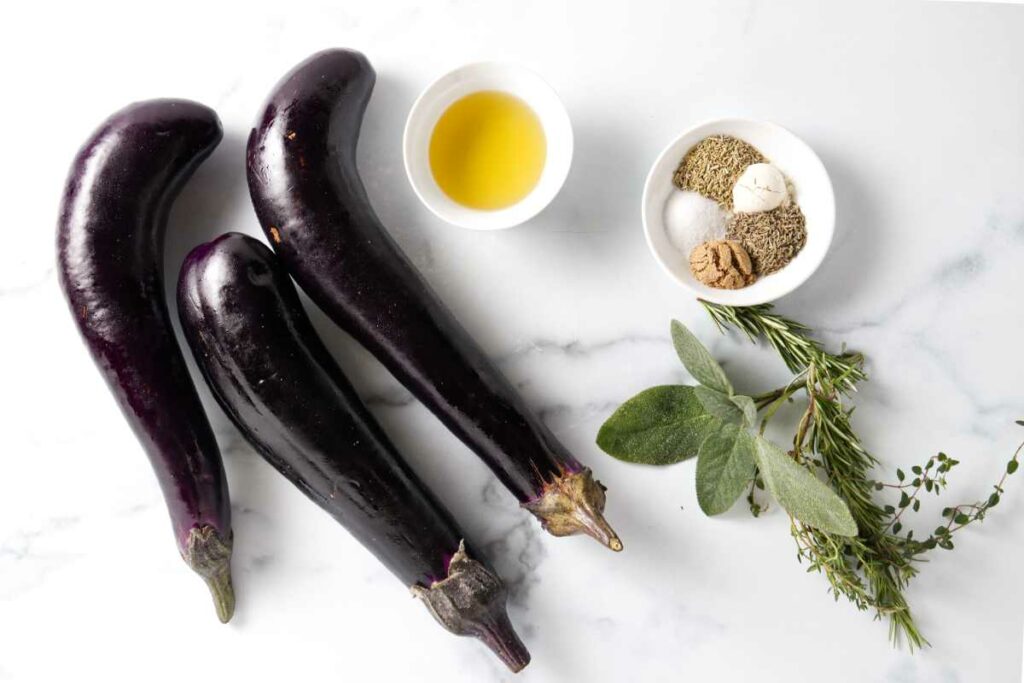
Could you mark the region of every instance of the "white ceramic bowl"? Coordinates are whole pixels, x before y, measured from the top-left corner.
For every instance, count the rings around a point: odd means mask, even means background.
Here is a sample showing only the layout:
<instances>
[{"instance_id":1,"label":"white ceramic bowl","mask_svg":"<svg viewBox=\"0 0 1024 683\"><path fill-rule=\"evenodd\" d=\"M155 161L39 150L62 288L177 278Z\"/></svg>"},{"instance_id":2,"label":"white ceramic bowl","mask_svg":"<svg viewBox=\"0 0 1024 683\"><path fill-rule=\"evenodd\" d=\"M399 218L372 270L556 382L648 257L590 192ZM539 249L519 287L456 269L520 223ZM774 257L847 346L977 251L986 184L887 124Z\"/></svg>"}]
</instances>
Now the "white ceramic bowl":
<instances>
[{"instance_id":1,"label":"white ceramic bowl","mask_svg":"<svg viewBox=\"0 0 1024 683\"><path fill-rule=\"evenodd\" d=\"M481 230L497 230L521 224L539 213L557 194L566 179L571 163L573 144L572 128L566 109L554 90L537 74L521 66L494 62L483 62L463 66L443 76L427 87L415 102L408 116L403 137L403 155L406 172L417 196L436 215L447 222L466 228ZM528 104L539 118L545 134L547 147L545 165L536 186L527 196L512 206L495 210L481 210L465 207L450 199L439 187L432 174L429 162L429 145L433 130L440 117L453 102L471 93L483 90L498 90L517 96Z\"/></svg>"},{"instance_id":2,"label":"white ceramic bowl","mask_svg":"<svg viewBox=\"0 0 1024 683\"><path fill-rule=\"evenodd\" d=\"M643 193L642 220L647 243L656 260L670 277L702 299L717 303L738 306L747 306L773 301L791 292L808 279L822 263L832 241L835 224L835 203L833 189L825 167L811 148L789 131L775 124L741 119L724 119L702 123L684 132L662 152L648 174ZM699 141L709 136L720 134L734 136L753 145L788 177L795 189L795 197L806 218L807 243L797 256L783 268L742 289L728 290L708 287L694 278L689 268L688 255L680 253L670 242L664 224L665 204L671 193L678 191L672 183L673 175L686 153Z\"/></svg>"}]
</instances>

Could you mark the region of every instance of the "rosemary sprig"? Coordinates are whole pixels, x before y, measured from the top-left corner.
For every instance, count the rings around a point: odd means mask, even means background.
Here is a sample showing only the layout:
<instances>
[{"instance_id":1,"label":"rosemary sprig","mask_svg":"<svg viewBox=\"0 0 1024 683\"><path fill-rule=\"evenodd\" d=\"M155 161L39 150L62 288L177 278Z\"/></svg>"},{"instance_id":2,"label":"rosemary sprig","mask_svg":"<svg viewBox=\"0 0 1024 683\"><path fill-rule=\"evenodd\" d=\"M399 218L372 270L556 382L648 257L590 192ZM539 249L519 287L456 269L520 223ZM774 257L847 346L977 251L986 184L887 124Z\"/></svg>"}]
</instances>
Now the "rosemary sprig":
<instances>
[{"instance_id":1,"label":"rosemary sprig","mask_svg":"<svg viewBox=\"0 0 1024 683\"><path fill-rule=\"evenodd\" d=\"M756 408L763 413L762 433L778 407L802 389L808 402L796 430L791 455L811 470L822 473L847 504L858 526L859 535L852 539L829 534L794 521L791 528L798 550L798 559L827 578L834 597L844 596L861 610L874 610L876 618L889 618L890 638L896 645L906 640L911 650L928 644L914 621L904 591L917 572L916 562L934 548L953 549L952 535L971 523L980 522L999 501L1006 478L1017 470L1023 445L1017 449L987 500L943 509L944 524L923 540L914 539L912 530L903 535L903 513L920 509L921 492L939 494L946 486L946 474L959 462L941 452L911 470L914 478L907 483L904 471L897 469L897 485L875 482L868 476L880 462L864 449L850 422L851 409L843 404L867 377L863 369L863 355L851 352L829 353L810 334L808 327L773 313L770 304L740 308L701 302L722 332L731 327L743 332L751 341L766 340L796 376L789 385L754 398ZM900 493L896 505L878 504L873 495L888 488ZM752 512L759 512L750 498Z\"/></svg>"},{"instance_id":2,"label":"rosemary sprig","mask_svg":"<svg viewBox=\"0 0 1024 683\"><path fill-rule=\"evenodd\" d=\"M814 363L844 393L855 391L855 384L867 378L862 368L863 358L861 354L845 352L835 355L824 352L820 344L808 336L809 329L805 326L772 313L772 306L768 304L746 307L732 307L700 301L722 332L729 326L742 330L753 343L763 337L776 350L791 372L801 373Z\"/></svg>"}]
</instances>

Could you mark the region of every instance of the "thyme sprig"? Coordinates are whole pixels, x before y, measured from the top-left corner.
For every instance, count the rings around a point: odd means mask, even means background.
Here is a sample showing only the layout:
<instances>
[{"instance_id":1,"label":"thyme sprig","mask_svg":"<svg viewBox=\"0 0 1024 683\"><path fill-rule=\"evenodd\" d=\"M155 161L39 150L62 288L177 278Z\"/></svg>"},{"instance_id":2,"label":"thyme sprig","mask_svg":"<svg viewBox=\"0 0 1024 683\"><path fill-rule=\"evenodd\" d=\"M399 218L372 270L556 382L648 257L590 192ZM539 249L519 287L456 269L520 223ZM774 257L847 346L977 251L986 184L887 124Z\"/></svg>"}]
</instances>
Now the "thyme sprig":
<instances>
[{"instance_id":1,"label":"thyme sprig","mask_svg":"<svg viewBox=\"0 0 1024 683\"><path fill-rule=\"evenodd\" d=\"M792 520L791 531L797 546L798 560L827 578L834 598L845 597L861 610L874 610L876 618L888 618L892 643L906 642L912 650L927 644L913 617L904 592L924 555L935 548L953 549L953 535L970 524L982 521L990 509L999 503L1006 478L1018 469L1023 443L1010 459L992 494L986 500L944 508L942 515L947 520L925 539L915 539L911 529L904 534L904 513L920 511L922 494L939 494L947 487L946 476L959 462L942 452L911 468L912 478L897 468L896 483L877 482L869 476L880 462L866 450L850 424L853 408L846 405L860 382L866 380L863 355L844 350L837 354L828 353L806 326L773 313L771 306L734 307L701 302L721 331L731 328L741 331L754 343L762 339L771 345L795 377L788 385L753 398L761 419L762 434L778 408L802 391L806 397L806 407L796 427L791 456L814 472L823 474L847 505L860 531L856 538L836 536ZM888 489L900 497L892 504L877 503L875 495ZM755 517L762 511L754 499L756 478L747 501Z\"/></svg>"}]
</instances>

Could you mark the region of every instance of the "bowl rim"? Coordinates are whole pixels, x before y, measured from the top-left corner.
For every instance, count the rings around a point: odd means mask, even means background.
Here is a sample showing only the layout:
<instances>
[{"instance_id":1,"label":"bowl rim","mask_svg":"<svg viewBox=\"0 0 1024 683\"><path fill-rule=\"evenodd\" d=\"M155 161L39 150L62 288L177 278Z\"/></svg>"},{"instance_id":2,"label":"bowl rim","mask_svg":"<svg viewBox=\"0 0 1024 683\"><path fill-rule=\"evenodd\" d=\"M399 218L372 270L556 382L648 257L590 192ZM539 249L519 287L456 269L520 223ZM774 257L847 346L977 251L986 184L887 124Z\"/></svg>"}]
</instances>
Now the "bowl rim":
<instances>
[{"instance_id":1,"label":"bowl rim","mask_svg":"<svg viewBox=\"0 0 1024 683\"><path fill-rule=\"evenodd\" d=\"M536 216L549 206L562 189L571 169L574 152L574 136L571 119L564 102L555 89L536 71L519 63L496 60L481 60L463 64L447 71L430 82L419 94L413 103L406 118L402 139L403 165L407 179L419 201L437 217L447 223L466 229L485 231L503 230L523 224ZM554 173L543 184L539 182L525 197L510 206L495 210L484 210L461 207L460 217L453 215L433 201L416 181L412 168L411 155L412 146L420 141L414 140L411 129L424 109L430 104L438 89L446 80L460 73L479 71L488 69L516 72L530 80L548 95L555 106L541 122L557 117L564 126L566 135L559 136L558 146L565 160L562 168L555 168ZM501 80L495 79L492 89L503 91ZM535 104L522 97L531 108L540 117ZM548 149L553 147L549 138ZM545 172L549 168L545 160Z\"/></svg>"},{"instance_id":2,"label":"bowl rim","mask_svg":"<svg viewBox=\"0 0 1024 683\"><path fill-rule=\"evenodd\" d=\"M835 194L831 178L823 162L811 146L789 129L770 121L739 117L726 117L705 119L685 129L664 146L650 167L646 176L641 197L641 219L644 236L648 249L660 268L669 278L701 300L713 303L737 306L750 306L772 302L790 294L806 282L818 269L824 261L831 247L835 232L836 216ZM828 217L827 240L816 262L801 275L791 277L788 285L779 292L766 295L749 292L750 287L733 290L720 290L733 295L727 297L694 289L689 282L677 276L663 260L651 238L651 228L647 211L648 198L654 190L653 186L655 173L666 157L682 139L706 128L716 128L730 125L751 125L770 130L774 134L786 136L806 153L811 163L824 180L825 195L821 198L826 203ZM716 134L711 130L708 135ZM785 272L785 267L778 272ZM749 296L742 296L745 291Z\"/></svg>"}]
</instances>

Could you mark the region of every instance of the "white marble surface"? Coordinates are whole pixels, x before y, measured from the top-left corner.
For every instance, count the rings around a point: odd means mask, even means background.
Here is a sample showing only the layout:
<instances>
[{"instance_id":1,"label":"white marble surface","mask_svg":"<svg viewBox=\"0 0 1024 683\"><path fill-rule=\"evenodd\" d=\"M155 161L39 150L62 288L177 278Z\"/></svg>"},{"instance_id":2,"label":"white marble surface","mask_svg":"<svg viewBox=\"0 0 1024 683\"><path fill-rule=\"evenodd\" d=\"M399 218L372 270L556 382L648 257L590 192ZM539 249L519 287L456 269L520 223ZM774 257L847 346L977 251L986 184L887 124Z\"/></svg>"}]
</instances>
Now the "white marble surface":
<instances>
[{"instance_id":1,"label":"white marble surface","mask_svg":"<svg viewBox=\"0 0 1024 683\"><path fill-rule=\"evenodd\" d=\"M521 681L770 681L1014 682L1020 679L1024 548L1024 489L1014 480L998 512L925 567L908 594L933 648L913 656L889 647L885 625L826 595L823 578L802 572L782 514L752 521L741 509L714 521L701 516L695 500L692 462L661 471L628 466L602 455L592 441L599 424L622 399L650 384L685 380L665 337L672 316L691 323L750 391L771 386L783 375L773 356L716 336L700 309L664 277L646 251L639 222L640 189L649 163L677 132L703 118L738 115L774 120L814 145L832 174L839 205L838 239L820 273L778 308L867 353L872 380L860 397L856 425L889 466L914 464L942 447L962 460L949 495L959 500L983 495L1022 435L1022 289L1024 285L1024 7L978 4L777 2L479 3L454 0L444 3L292 3L219 9L214 4L108 7L86 2L64 10L7 8L0 50L4 84L3 249L0 253L0 681L496 681L512 679L479 645L447 635L368 553L251 452L208 399L226 460L235 511L238 612L229 627L217 624L204 588L180 562L151 471L76 335L54 278L53 227L64 173L77 146L106 114L133 99L185 95L216 107L227 136L172 211L167 267L171 276L188 247L228 229L258 233L244 185L242 151L249 124L266 92L284 71L318 48L341 45L365 50L380 74L358 155L371 197L396 239L554 430L609 485L609 515L627 546L618 556L587 540L546 538L469 452L366 355L316 313L318 327L394 439L513 585L512 615L534 656ZM525 227L492 235L442 225L417 203L401 169L400 134L407 109L426 82L460 63L485 58L516 60L541 71L563 95L576 128L576 159L565 189L548 210ZM922 511L921 530L932 528L939 504Z\"/></svg>"}]
</instances>

